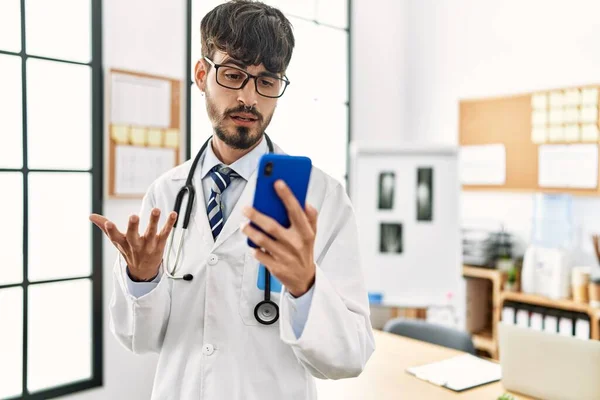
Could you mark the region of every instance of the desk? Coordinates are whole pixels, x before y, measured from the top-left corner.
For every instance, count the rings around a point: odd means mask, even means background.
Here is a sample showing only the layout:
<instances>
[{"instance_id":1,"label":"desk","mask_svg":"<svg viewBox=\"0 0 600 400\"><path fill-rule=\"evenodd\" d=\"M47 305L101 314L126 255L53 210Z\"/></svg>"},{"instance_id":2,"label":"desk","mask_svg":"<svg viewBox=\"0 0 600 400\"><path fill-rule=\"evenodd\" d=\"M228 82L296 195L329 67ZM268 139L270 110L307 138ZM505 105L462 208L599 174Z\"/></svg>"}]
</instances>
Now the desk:
<instances>
[{"instance_id":1,"label":"desk","mask_svg":"<svg viewBox=\"0 0 600 400\"><path fill-rule=\"evenodd\" d=\"M317 384L318 398L325 400L362 400L369 399L386 400L409 399L435 399L480 400L484 399L495 400L506 392L499 381L458 393L434 385L416 378L406 372L407 367L425 364L446 359L463 353L459 351L375 330L376 349L362 374L357 378L334 381L330 380L316 380ZM524 396L512 394L516 399L523 400L530 399Z\"/></svg>"}]
</instances>

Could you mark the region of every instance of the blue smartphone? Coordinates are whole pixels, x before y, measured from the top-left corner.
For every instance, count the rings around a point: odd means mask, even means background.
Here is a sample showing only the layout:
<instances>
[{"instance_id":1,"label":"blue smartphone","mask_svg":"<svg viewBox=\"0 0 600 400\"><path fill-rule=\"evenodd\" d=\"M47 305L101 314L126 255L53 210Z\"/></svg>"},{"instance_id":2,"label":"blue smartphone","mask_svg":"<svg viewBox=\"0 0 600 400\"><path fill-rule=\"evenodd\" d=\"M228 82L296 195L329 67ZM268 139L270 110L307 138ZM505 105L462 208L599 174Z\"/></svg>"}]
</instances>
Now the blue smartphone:
<instances>
[{"instance_id":1,"label":"blue smartphone","mask_svg":"<svg viewBox=\"0 0 600 400\"><path fill-rule=\"evenodd\" d=\"M262 156L259 162L257 182L254 198L253 207L258 211L274 219L281 225L286 228L290 228L290 221L285 206L275 190L274 185L276 181L280 179L285 182L297 199L302 208L305 209L305 203L312 166L311 160L307 157L276 154L269 153ZM259 247L248 238L248 245L254 248ZM250 224L256 229L263 231L253 223Z\"/></svg>"}]
</instances>

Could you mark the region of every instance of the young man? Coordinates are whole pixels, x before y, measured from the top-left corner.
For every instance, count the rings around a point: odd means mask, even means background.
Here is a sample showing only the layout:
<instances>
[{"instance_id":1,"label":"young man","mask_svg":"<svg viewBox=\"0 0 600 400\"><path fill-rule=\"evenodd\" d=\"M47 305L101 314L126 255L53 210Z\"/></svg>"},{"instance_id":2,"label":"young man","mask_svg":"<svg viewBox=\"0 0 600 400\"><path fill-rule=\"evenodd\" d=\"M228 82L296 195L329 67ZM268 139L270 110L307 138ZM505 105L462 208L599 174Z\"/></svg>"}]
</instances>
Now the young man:
<instances>
[{"instance_id":1,"label":"young man","mask_svg":"<svg viewBox=\"0 0 600 400\"><path fill-rule=\"evenodd\" d=\"M205 16L201 24L203 58L195 66L196 85L204 93L214 135L200 156L195 172L191 160L171 170L154 182L143 200L140 216L131 216L126 234L119 232L114 223L96 214L89 218L104 232L120 251L114 270L114 292L111 305L111 329L121 343L135 353L155 352L160 353L152 399L316 399L314 378L333 379L359 376L374 349L367 297L359 262L357 232L353 210L342 185L313 166L306 205L303 210L285 184L278 182L275 186L288 211L292 226L287 229L251 207L259 158L272 146L265 133L279 99L288 84L285 72L292 55L294 39L290 23L279 10L257 2L239 0L220 5ZM185 200L179 216L174 211L167 215L189 174L197 192L181 255L177 257L178 234L171 253L165 245L177 217L179 232L185 212ZM283 284L283 291L271 291L271 299L279 306L266 311L270 324L263 324L254 309L264 298L264 290L258 287L260 263ZM250 220L270 234L274 240L249 226ZM262 248L255 251L246 244L249 237ZM149 221L141 236L139 221Z\"/></svg>"}]
</instances>

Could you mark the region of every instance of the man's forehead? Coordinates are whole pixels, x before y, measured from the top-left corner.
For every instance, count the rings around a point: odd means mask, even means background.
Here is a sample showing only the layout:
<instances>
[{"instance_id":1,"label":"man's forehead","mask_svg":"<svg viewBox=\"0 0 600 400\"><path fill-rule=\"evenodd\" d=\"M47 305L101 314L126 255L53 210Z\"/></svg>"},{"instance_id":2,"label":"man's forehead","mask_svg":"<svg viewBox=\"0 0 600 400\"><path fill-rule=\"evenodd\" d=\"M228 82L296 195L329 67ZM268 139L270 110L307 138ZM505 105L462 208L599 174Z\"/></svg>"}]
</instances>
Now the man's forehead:
<instances>
[{"instance_id":1,"label":"man's forehead","mask_svg":"<svg viewBox=\"0 0 600 400\"><path fill-rule=\"evenodd\" d=\"M249 65L231 56L227 53L218 50L215 54L215 58L213 61L217 63L234 65L242 69L248 70L249 72L253 73L270 72L265 67L263 63L256 65Z\"/></svg>"}]
</instances>

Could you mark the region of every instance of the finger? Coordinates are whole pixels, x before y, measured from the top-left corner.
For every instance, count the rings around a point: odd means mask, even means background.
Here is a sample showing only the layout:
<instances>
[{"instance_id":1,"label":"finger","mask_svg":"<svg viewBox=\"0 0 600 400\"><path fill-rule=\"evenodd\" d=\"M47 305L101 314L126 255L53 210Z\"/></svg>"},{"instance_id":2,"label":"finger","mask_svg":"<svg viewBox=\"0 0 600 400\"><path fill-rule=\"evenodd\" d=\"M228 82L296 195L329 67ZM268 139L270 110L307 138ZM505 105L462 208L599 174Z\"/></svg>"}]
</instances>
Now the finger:
<instances>
[{"instance_id":1,"label":"finger","mask_svg":"<svg viewBox=\"0 0 600 400\"><path fill-rule=\"evenodd\" d=\"M276 259L271 255L265 252L260 249L253 249L252 253L254 258L261 264L265 266L269 272L273 275L283 283L283 282L280 278L281 273L281 269L278 264Z\"/></svg>"},{"instance_id":2,"label":"finger","mask_svg":"<svg viewBox=\"0 0 600 400\"><path fill-rule=\"evenodd\" d=\"M306 204L306 215L314 234L316 234L317 228L318 213L316 209L310 205Z\"/></svg>"},{"instance_id":3,"label":"finger","mask_svg":"<svg viewBox=\"0 0 600 400\"><path fill-rule=\"evenodd\" d=\"M128 226L126 233L126 238L129 243L134 246L138 245L140 239L139 232L139 217L136 215L131 215L129 219Z\"/></svg>"},{"instance_id":4,"label":"finger","mask_svg":"<svg viewBox=\"0 0 600 400\"><path fill-rule=\"evenodd\" d=\"M262 232L258 230L253 227L248 222L242 226L241 231L253 242L259 247L264 249L268 252L272 254L274 258L281 257L287 253L285 247L280 243L272 239Z\"/></svg>"},{"instance_id":5,"label":"finger","mask_svg":"<svg viewBox=\"0 0 600 400\"><path fill-rule=\"evenodd\" d=\"M146 238L152 238L156 235L158 223L160 216L160 210L156 208L154 208L151 212L150 217L150 221L147 227L147 229L145 235Z\"/></svg>"},{"instance_id":6,"label":"finger","mask_svg":"<svg viewBox=\"0 0 600 400\"><path fill-rule=\"evenodd\" d=\"M166 222L161 231L159 235L159 242L161 245L165 243L172 230L175 223L177 219L177 213L173 210L169 215Z\"/></svg>"},{"instance_id":7,"label":"finger","mask_svg":"<svg viewBox=\"0 0 600 400\"><path fill-rule=\"evenodd\" d=\"M286 208L291 222L294 227L300 230L301 233L306 234L309 232L310 224L302 208L294 195L284 181L278 180L275 184L276 191L283 202Z\"/></svg>"},{"instance_id":8,"label":"finger","mask_svg":"<svg viewBox=\"0 0 600 400\"><path fill-rule=\"evenodd\" d=\"M122 233L117 229L115 224L109 221L107 221L104 226L107 232L107 235L112 242L119 245L123 247L127 247L127 240L124 234Z\"/></svg>"},{"instance_id":9,"label":"finger","mask_svg":"<svg viewBox=\"0 0 600 400\"><path fill-rule=\"evenodd\" d=\"M104 234L108 235L108 234L105 228L105 223L109 221L107 218L101 215L97 214L92 214L89 216L89 220L102 230Z\"/></svg>"},{"instance_id":10,"label":"finger","mask_svg":"<svg viewBox=\"0 0 600 400\"><path fill-rule=\"evenodd\" d=\"M276 240L280 240L284 239L285 234L287 230L282 226L277 221L270 217L260 212L252 207L245 207L243 211L244 215L251 221L253 222L264 231L270 235Z\"/></svg>"}]
</instances>

